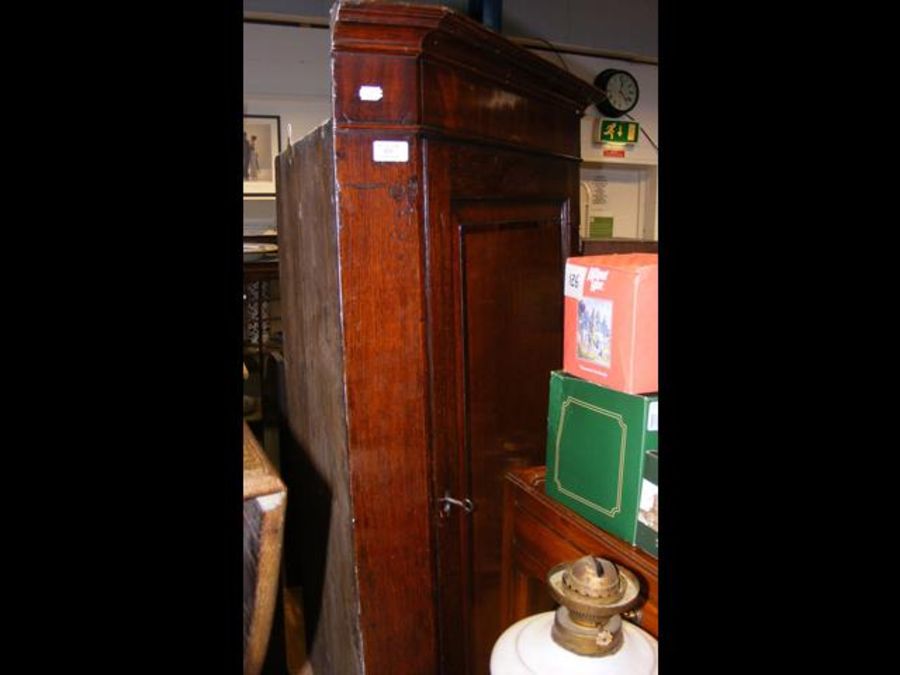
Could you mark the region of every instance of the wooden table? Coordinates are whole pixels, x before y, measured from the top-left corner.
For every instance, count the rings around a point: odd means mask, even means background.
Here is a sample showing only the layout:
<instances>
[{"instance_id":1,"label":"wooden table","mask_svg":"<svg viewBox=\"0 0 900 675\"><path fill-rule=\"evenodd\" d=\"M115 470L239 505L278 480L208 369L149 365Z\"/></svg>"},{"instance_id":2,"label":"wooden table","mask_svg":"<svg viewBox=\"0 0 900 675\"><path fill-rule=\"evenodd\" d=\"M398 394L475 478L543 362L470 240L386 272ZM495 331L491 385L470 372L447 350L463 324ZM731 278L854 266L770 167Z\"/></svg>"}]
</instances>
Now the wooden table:
<instances>
[{"instance_id":1,"label":"wooden table","mask_svg":"<svg viewBox=\"0 0 900 675\"><path fill-rule=\"evenodd\" d=\"M639 608L636 623L653 635L658 636L658 564L655 558L598 528L571 510L548 497L544 488L546 466L539 466L512 470L505 476L504 493L501 591L501 614L504 628L527 616L551 609L555 606L546 587L546 575L554 565L590 554L605 558L634 572L640 580L645 601Z\"/></svg>"},{"instance_id":2,"label":"wooden table","mask_svg":"<svg viewBox=\"0 0 900 675\"><path fill-rule=\"evenodd\" d=\"M286 490L275 469L268 460L246 423L244 423L243 462L243 539L244 543L243 558L243 609L244 675L256 675L261 671L267 648L277 594L282 545Z\"/></svg>"}]
</instances>

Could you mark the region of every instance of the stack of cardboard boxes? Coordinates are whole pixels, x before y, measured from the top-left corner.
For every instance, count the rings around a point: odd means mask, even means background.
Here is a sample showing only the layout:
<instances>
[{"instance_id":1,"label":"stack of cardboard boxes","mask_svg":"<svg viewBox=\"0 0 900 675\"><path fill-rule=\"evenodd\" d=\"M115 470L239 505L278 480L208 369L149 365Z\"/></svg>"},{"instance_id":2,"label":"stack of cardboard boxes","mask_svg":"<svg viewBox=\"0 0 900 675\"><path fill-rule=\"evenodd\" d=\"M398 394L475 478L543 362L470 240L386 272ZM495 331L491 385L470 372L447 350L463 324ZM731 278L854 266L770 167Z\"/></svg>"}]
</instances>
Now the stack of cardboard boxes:
<instances>
[{"instance_id":1,"label":"stack of cardboard boxes","mask_svg":"<svg viewBox=\"0 0 900 675\"><path fill-rule=\"evenodd\" d=\"M569 258L565 274L564 370L551 373L547 449L546 493L601 528L656 556L658 528L658 393L658 255L637 253Z\"/></svg>"}]
</instances>

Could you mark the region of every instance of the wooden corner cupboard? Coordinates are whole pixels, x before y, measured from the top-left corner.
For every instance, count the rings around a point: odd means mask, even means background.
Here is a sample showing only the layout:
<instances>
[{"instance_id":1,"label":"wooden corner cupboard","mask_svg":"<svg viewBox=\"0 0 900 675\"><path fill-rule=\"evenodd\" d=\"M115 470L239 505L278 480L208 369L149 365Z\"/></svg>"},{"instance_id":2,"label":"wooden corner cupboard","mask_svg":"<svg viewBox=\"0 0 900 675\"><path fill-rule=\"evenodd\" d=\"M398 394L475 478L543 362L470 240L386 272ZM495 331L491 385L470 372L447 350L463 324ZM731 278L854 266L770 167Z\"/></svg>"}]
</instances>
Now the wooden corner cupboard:
<instances>
[{"instance_id":1,"label":"wooden corner cupboard","mask_svg":"<svg viewBox=\"0 0 900 675\"><path fill-rule=\"evenodd\" d=\"M312 670L327 674L486 674L492 645L504 628L500 615L502 477L510 468L540 463L544 458L549 374L562 363L562 284L565 258L577 252L581 112L598 93L592 86L465 17L442 7L342 2L332 13L332 118L279 155L277 200L289 446L282 449L282 475L290 491L285 536L287 585L302 586Z\"/></svg>"}]
</instances>

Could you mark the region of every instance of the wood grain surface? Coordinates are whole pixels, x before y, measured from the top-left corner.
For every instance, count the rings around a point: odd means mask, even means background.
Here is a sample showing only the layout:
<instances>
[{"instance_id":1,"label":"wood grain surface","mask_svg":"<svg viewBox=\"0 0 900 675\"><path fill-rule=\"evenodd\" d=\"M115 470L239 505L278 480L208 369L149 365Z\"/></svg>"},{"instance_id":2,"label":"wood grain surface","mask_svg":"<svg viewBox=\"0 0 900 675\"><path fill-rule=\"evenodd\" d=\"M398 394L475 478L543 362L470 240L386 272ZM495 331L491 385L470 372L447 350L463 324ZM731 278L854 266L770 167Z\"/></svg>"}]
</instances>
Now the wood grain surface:
<instances>
[{"instance_id":1,"label":"wood grain surface","mask_svg":"<svg viewBox=\"0 0 900 675\"><path fill-rule=\"evenodd\" d=\"M638 252L651 253L658 253L658 242L654 240L650 240L619 238L609 238L605 239L584 240L582 243L582 255L589 256L595 255L618 254L634 253Z\"/></svg>"},{"instance_id":2,"label":"wood grain surface","mask_svg":"<svg viewBox=\"0 0 900 675\"><path fill-rule=\"evenodd\" d=\"M597 92L587 84L477 24L442 7L343 2L333 12L333 119L279 156L278 228L290 439L283 453L282 473L291 491L285 544L288 584L302 586L311 660L315 673L486 674L489 649L500 632L501 479L508 468L537 462L543 453L549 371L561 364L563 266L577 245L579 114ZM406 143L407 161L375 161L372 144L378 139ZM476 502L472 514L455 507L445 513L439 501L445 495ZM381 88L379 100L361 100L362 85Z\"/></svg>"},{"instance_id":3,"label":"wood grain surface","mask_svg":"<svg viewBox=\"0 0 900 675\"><path fill-rule=\"evenodd\" d=\"M344 387L344 358L335 203L333 125L329 121L281 154L277 164L279 190L277 198L281 296L283 305L284 347L288 432L282 452L282 474L292 492L285 532L286 581L289 587L302 586L307 648L316 673L362 673L362 648L358 620L359 610L349 476L347 417Z\"/></svg>"},{"instance_id":4,"label":"wood grain surface","mask_svg":"<svg viewBox=\"0 0 900 675\"><path fill-rule=\"evenodd\" d=\"M657 559L595 526L571 510L551 499L545 492L546 466L536 466L513 470L507 475L504 487L502 587L502 622L505 628L522 618L554 607L546 586L546 577L552 566L590 554L605 558L634 572L641 581L644 603L639 607L640 617L637 623L653 635L658 637L658 563Z\"/></svg>"}]
</instances>

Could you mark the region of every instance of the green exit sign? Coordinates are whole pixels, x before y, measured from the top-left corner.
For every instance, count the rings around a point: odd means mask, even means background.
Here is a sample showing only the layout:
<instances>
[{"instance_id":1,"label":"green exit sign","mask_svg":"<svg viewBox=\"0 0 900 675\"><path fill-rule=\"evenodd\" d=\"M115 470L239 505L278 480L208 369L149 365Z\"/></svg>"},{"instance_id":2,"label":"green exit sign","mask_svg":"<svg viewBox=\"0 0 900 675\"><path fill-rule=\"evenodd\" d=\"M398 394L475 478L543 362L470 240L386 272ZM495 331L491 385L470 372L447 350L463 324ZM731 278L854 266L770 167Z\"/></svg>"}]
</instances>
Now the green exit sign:
<instances>
[{"instance_id":1,"label":"green exit sign","mask_svg":"<svg viewBox=\"0 0 900 675\"><path fill-rule=\"evenodd\" d=\"M602 119L595 125L594 134L594 141L602 143L621 143L625 144L636 143L638 139L639 125L637 122L623 122L615 120Z\"/></svg>"}]
</instances>

